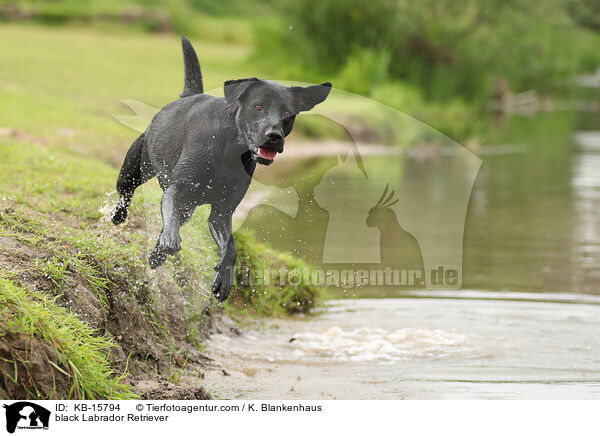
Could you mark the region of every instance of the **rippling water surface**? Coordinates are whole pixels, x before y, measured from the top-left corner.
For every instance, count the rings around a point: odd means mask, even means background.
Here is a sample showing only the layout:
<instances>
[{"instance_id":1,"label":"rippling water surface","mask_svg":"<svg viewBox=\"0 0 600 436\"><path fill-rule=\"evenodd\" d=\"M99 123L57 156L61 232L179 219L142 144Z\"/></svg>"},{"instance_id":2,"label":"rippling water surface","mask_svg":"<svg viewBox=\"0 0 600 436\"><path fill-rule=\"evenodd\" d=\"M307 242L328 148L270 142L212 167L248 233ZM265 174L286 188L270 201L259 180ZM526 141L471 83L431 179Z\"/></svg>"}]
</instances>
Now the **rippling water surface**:
<instances>
[{"instance_id":1,"label":"rippling water surface","mask_svg":"<svg viewBox=\"0 0 600 436\"><path fill-rule=\"evenodd\" d=\"M548 298L538 294L477 292L469 291L465 298L457 291L435 296L430 292L418 292L398 298L344 300L332 302L325 312L308 320L276 321L267 328L249 332L241 337L216 335L210 343L210 352L229 371L229 376L214 372L207 375L207 381L220 395L237 398L370 399L477 399L529 399L600 398L600 297L561 294Z\"/></svg>"}]
</instances>

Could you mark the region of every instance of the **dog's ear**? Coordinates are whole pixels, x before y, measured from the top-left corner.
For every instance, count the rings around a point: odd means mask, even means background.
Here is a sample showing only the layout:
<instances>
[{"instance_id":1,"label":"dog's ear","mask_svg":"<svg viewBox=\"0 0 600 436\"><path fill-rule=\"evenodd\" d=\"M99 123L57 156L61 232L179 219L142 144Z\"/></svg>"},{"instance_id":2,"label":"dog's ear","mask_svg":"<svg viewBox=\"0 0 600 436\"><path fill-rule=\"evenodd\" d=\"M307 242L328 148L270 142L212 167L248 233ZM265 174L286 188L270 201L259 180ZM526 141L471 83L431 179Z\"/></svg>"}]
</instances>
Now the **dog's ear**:
<instances>
[{"instance_id":1,"label":"dog's ear","mask_svg":"<svg viewBox=\"0 0 600 436\"><path fill-rule=\"evenodd\" d=\"M313 107L322 102L327 98L331 90L332 86L331 82L326 82L319 85L315 85L307 87L291 87L290 90L294 99L294 103L296 112L307 111L311 110Z\"/></svg>"},{"instance_id":2,"label":"dog's ear","mask_svg":"<svg viewBox=\"0 0 600 436\"><path fill-rule=\"evenodd\" d=\"M250 86L259 82L259 79L255 78L248 78L246 79L229 80L224 83L224 94L227 105L229 106L235 103Z\"/></svg>"}]
</instances>

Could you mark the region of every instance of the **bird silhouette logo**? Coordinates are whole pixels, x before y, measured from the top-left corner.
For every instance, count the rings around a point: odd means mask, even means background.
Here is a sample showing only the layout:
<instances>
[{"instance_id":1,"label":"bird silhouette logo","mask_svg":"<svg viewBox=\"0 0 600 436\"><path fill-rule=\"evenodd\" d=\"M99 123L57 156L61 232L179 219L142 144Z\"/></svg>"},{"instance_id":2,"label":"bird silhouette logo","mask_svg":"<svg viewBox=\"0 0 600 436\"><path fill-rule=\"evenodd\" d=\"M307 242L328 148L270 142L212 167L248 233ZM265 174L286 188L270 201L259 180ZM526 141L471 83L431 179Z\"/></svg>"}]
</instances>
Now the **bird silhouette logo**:
<instances>
[{"instance_id":1,"label":"bird silhouette logo","mask_svg":"<svg viewBox=\"0 0 600 436\"><path fill-rule=\"evenodd\" d=\"M376 227L380 233L380 254L381 264L385 266L393 266L400 269L404 269L423 270L423 258L420 246L416 238L410 233L403 229L392 206L399 202L399 198L395 198L395 190L389 191L389 184L386 184L384 191L375 206L370 209L366 221L367 226L372 227Z\"/></svg>"}]
</instances>

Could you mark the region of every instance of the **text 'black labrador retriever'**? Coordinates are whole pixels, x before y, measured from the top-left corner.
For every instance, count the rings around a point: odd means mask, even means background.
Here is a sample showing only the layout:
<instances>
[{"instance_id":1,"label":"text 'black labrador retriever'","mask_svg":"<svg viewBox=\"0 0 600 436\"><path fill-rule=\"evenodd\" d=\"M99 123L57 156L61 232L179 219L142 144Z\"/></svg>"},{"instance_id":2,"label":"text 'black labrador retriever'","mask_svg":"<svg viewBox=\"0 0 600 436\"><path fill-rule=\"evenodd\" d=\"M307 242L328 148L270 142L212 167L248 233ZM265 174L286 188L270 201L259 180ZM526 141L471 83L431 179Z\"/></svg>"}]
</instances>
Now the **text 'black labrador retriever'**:
<instances>
[{"instance_id":1,"label":"text 'black labrador retriever'","mask_svg":"<svg viewBox=\"0 0 600 436\"><path fill-rule=\"evenodd\" d=\"M233 281L233 268L237 253L232 232L232 214L246 193L257 163L268 165L272 163L277 153L283 152L285 137L291 132L297 113L309 110L326 99L331 89L331 83L305 87L288 87L272 82L253 78L227 81L224 85L224 99L204 94L200 67L195 51L187 38L182 37L185 71L185 85L180 99L167 105L158 112L146 130L131 146L126 156L117 181L117 188L120 198L111 217L116 226L126 220L129 205L135 189L156 175L164 192L161 204L163 227L158 241L149 258L150 267L156 268L163 264L168 254L173 254L181 249L180 227L189 220L197 206L210 203L211 209L208 224L212 235L220 250L221 258L215 268L216 274L210 288L219 301L227 300Z\"/></svg>"}]
</instances>

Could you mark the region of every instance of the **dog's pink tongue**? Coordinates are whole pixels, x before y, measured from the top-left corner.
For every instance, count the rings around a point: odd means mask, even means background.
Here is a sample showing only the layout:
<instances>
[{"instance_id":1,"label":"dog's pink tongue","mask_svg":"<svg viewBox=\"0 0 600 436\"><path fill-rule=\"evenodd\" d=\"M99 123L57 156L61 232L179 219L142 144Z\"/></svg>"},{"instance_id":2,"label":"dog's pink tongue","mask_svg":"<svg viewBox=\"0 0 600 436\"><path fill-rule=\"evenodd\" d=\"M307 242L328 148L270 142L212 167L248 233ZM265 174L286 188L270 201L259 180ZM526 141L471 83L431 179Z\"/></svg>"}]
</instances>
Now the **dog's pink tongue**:
<instances>
[{"instance_id":1,"label":"dog's pink tongue","mask_svg":"<svg viewBox=\"0 0 600 436\"><path fill-rule=\"evenodd\" d=\"M259 152L261 156L262 157L271 160L273 160L276 154L276 151L272 149L268 148L261 148L263 147L259 148Z\"/></svg>"}]
</instances>

